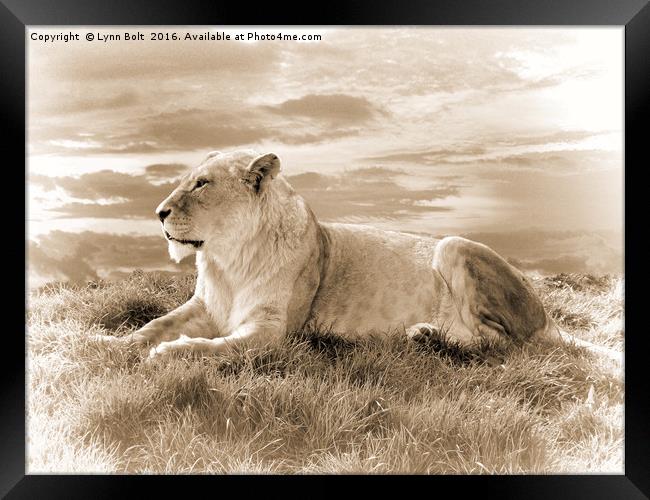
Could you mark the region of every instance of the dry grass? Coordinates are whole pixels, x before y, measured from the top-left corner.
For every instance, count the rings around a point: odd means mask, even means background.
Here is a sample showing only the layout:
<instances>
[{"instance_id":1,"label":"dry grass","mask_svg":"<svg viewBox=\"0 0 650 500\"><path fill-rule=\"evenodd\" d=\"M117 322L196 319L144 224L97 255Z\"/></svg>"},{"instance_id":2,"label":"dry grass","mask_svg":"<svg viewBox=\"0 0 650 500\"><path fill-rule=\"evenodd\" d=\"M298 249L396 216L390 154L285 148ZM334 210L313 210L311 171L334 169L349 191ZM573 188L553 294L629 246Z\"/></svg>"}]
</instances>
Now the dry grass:
<instances>
[{"instance_id":1,"label":"dry grass","mask_svg":"<svg viewBox=\"0 0 650 500\"><path fill-rule=\"evenodd\" d=\"M281 473L482 473L623 472L623 377L605 369L584 351L570 346L558 348L530 345L509 352L487 345L465 352L442 338L419 344L410 343L397 332L358 342L345 341L326 332L299 332L288 337L283 344L256 351L238 351L233 357L177 358L145 365L142 351L94 343L87 338L97 333L125 333L185 301L191 295L194 281L135 272L127 281L113 284L100 282L81 287L52 286L32 294L29 305L28 472ZM584 338L618 349L622 349L622 280L608 277L561 275L534 282L549 310L564 328Z\"/></svg>"}]
</instances>

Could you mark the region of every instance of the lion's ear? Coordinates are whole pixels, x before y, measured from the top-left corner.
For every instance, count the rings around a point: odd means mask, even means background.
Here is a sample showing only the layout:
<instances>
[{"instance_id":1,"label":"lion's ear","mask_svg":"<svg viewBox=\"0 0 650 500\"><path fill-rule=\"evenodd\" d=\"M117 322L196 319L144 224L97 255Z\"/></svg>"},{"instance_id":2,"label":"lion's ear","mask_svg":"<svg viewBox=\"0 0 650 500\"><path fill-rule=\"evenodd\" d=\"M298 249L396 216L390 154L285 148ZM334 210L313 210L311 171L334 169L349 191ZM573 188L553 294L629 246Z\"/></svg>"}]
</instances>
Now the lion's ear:
<instances>
[{"instance_id":1,"label":"lion's ear","mask_svg":"<svg viewBox=\"0 0 650 500\"><path fill-rule=\"evenodd\" d=\"M207 160L213 157L222 154L220 153L222 152L214 150L216 151L212 151L207 154L206 159Z\"/></svg>"},{"instance_id":2,"label":"lion's ear","mask_svg":"<svg viewBox=\"0 0 650 500\"><path fill-rule=\"evenodd\" d=\"M263 191L270 181L277 176L280 171L280 161L277 155L269 153L258 157L251 162L247 168L244 175L243 181L252 188L255 192L259 193Z\"/></svg>"}]
</instances>

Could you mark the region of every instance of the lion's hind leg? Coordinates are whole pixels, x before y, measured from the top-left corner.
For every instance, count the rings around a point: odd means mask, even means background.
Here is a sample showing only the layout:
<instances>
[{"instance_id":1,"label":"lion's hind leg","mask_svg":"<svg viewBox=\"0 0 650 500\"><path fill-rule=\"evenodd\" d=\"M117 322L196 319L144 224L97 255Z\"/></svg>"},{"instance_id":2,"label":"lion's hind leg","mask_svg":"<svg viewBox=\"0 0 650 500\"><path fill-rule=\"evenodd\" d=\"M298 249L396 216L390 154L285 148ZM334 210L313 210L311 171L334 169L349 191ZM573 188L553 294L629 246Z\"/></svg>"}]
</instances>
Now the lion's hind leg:
<instances>
[{"instance_id":1,"label":"lion's hind leg","mask_svg":"<svg viewBox=\"0 0 650 500\"><path fill-rule=\"evenodd\" d=\"M546 315L541 301L523 275L487 246L460 237L449 237L439 241L434 255L433 266L444 283L439 300L439 321L449 324L448 336L463 343L475 343L485 339L497 342L522 342L530 339L538 332L546 327Z\"/></svg>"},{"instance_id":2,"label":"lion's hind leg","mask_svg":"<svg viewBox=\"0 0 650 500\"><path fill-rule=\"evenodd\" d=\"M417 342L424 340L440 333L438 328L436 328L433 324L429 323L417 323L406 329L406 334L409 339Z\"/></svg>"}]
</instances>

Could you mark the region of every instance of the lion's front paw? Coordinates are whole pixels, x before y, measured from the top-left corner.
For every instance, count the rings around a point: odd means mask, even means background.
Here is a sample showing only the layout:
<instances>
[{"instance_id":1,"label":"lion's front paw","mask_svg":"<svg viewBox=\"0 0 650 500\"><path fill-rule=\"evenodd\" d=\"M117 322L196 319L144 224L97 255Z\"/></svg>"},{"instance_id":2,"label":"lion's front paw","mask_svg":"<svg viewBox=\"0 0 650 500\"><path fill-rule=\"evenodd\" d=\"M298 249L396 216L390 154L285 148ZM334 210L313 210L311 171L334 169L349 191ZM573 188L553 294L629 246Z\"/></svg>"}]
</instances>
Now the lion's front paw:
<instances>
[{"instance_id":1,"label":"lion's front paw","mask_svg":"<svg viewBox=\"0 0 650 500\"><path fill-rule=\"evenodd\" d=\"M146 327L146 326L124 336L126 342L130 344L137 345L143 345L151 343L155 339L160 335L156 330L150 327Z\"/></svg>"},{"instance_id":2,"label":"lion's front paw","mask_svg":"<svg viewBox=\"0 0 650 500\"><path fill-rule=\"evenodd\" d=\"M89 336L89 340L95 342L106 344L117 344L121 345L130 343L128 338L125 336L103 335L93 335Z\"/></svg>"},{"instance_id":3,"label":"lion's front paw","mask_svg":"<svg viewBox=\"0 0 650 500\"><path fill-rule=\"evenodd\" d=\"M175 354L183 351L187 351L188 347L184 340L177 340L171 341L163 342L155 346L151 347L148 357L147 361L151 361L155 359L166 359Z\"/></svg>"},{"instance_id":4,"label":"lion's front paw","mask_svg":"<svg viewBox=\"0 0 650 500\"><path fill-rule=\"evenodd\" d=\"M173 350L172 346L168 346L169 342L165 342L153 347L149 350L149 354L147 360L147 361L151 361L155 359L161 359L165 357L169 357L169 356Z\"/></svg>"},{"instance_id":5,"label":"lion's front paw","mask_svg":"<svg viewBox=\"0 0 650 500\"><path fill-rule=\"evenodd\" d=\"M136 330L136 332L122 336L106 335L94 335L89 337L90 340L95 342L116 344L129 346L134 345L142 345L148 343L149 341L148 337L144 335L140 334Z\"/></svg>"},{"instance_id":6,"label":"lion's front paw","mask_svg":"<svg viewBox=\"0 0 650 500\"><path fill-rule=\"evenodd\" d=\"M225 348L225 344L222 339L201 339L182 337L173 341L163 342L151 348L149 352L148 361L155 359L167 358L176 354L183 352L190 352L196 355L210 355L219 353Z\"/></svg>"},{"instance_id":7,"label":"lion's front paw","mask_svg":"<svg viewBox=\"0 0 650 500\"><path fill-rule=\"evenodd\" d=\"M88 337L88 339L93 342L106 343L119 343L121 340L121 338L110 335L92 335Z\"/></svg>"}]
</instances>

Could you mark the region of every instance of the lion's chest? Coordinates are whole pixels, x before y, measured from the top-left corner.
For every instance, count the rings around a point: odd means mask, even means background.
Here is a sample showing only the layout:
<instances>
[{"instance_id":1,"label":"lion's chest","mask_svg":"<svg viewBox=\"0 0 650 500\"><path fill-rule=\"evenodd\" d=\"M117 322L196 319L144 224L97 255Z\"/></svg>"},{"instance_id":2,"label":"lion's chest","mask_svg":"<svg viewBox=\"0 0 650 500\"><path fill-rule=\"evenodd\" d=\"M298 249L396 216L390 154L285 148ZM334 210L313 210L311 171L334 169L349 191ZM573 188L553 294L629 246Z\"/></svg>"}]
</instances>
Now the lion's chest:
<instances>
[{"instance_id":1,"label":"lion's chest","mask_svg":"<svg viewBox=\"0 0 650 500\"><path fill-rule=\"evenodd\" d=\"M207 312L217 327L220 336L227 335L232 329L232 323L231 316L233 308L234 296L231 289L227 286L215 287L210 284L202 287L200 293L197 289L197 293L205 304Z\"/></svg>"},{"instance_id":2,"label":"lion's chest","mask_svg":"<svg viewBox=\"0 0 650 500\"><path fill-rule=\"evenodd\" d=\"M225 336L230 334L238 327L252 319L260 319L260 314L271 306L282 306L286 300L281 300L285 294L281 292L287 288L283 280L277 281L270 280L264 273L255 273L251 275L245 275L229 273L221 267L198 261L199 265L199 277L197 281L196 295L204 302L207 311L218 331L218 336Z\"/></svg>"},{"instance_id":3,"label":"lion's chest","mask_svg":"<svg viewBox=\"0 0 650 500\"><path fill-rule=\"evenodd\" d=\"M238 292L233 283L232 278L228 276L218 265L205 258L197 257L198 278L197 281L196 294L204 303L209 316L210 316L218 330L220 336L227 335L236 327L234 315L238 298Z\"/></svg>"},{"instance_id":4,"label":"lion's chest","mask_svg":"<svg viewBox=\"0 0 650 500\"><path fill-rule=\"evenodd\" d=\"M230 280L221 278L205 284L197 293L204 302L208 313L218 330L220 336L228 335L245 321L251 310L256 307L259 301L254 291L253 287L234 287Z\"/></svg>"}]
</instances>

